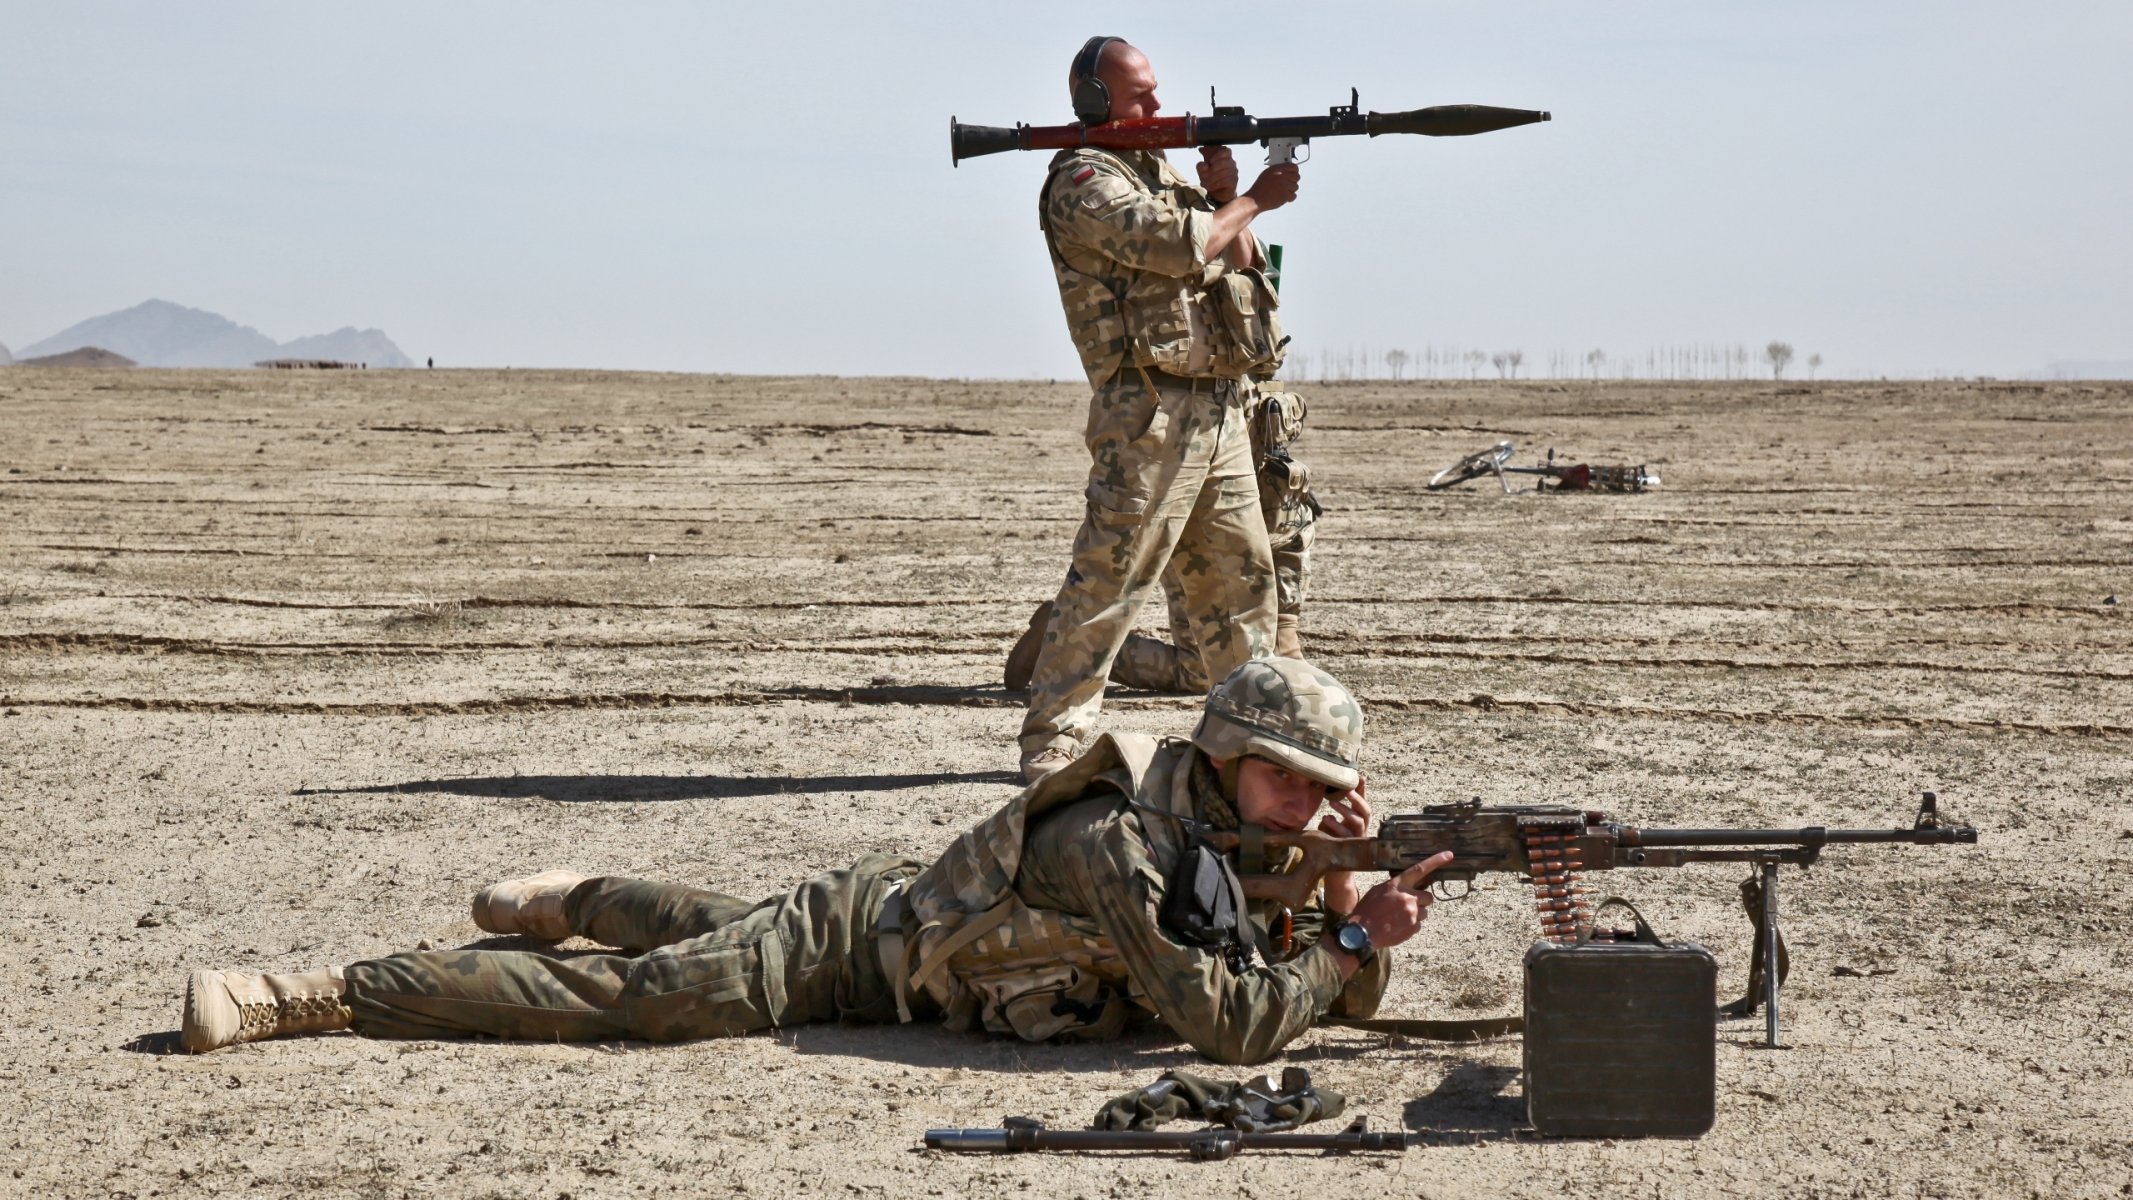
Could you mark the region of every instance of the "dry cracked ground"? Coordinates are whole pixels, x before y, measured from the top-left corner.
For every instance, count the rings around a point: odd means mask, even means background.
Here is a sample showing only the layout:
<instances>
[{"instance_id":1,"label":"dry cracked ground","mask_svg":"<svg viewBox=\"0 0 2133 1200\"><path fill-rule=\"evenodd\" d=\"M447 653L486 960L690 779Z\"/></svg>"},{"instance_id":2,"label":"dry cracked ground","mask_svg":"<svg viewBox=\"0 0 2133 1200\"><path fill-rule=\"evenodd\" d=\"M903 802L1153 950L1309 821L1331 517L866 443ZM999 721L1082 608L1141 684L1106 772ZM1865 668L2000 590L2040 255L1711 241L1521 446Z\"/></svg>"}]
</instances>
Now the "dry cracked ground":
<instances>
[{"instance_id":1,"label":"dry cracked ground","mask_svg":"<svg viewBox=\"0 0 2133 1200\"><path fill-rule=\"evenodd\" d=\"M1717 1127L1698 1141L1546 1141L1524 1133L1519 1040L1450 1046L1325 1029L1288 1053L1380 1124L1420 1131L1423 1149L1357 1158L949 1157L918 1149L922 1131L1026 1114L1077 1127L1108 1097L1196 1059L1156 1031L1101 1046L1037 1046L918 1028L821 1027L681 1046L386 1042L333 1034L186 1057L172 1039L185 970L200 965L286 970L479 940L466 901L481 884L543 866L637 874L762 895L871 850L925 856L1009 796L1020 700L997 683L1004 649L1059 577L1079 509L1081 389L1038 384L553 373L72 372L0 370L0 881L0 1194L121 1196L1152 1195L1200 1191L1427 1196L2122 1196L2133 1192L2133 888L2133 386L2113 384L1391 384L1318 387L1305 446L1328 504L1306 641L1369 705L1372 797L1389 810L1475 795L1496 803L1572 800L1647 825L1907 824L1921 790L1983 831L1976 847L1841 849L1787 884L1789 1050L1759 1049L1759 1021L1721 1023ZM1437 910L1393 985L1391 1015L1483 1015L1517 1007L1531 901L1507 880ZM1643 496L1501 494L1491 481L1427 492L1435 468L1502 437L1578 460L1653 463L1666 486ZM1735 868L1707 867L1608 878L1667 933L1712 947L1727 991L1745 979ZM1109 709L1117 727L1186 733L1193 705L1141 694Z\"/></svg>"}]
</instances>

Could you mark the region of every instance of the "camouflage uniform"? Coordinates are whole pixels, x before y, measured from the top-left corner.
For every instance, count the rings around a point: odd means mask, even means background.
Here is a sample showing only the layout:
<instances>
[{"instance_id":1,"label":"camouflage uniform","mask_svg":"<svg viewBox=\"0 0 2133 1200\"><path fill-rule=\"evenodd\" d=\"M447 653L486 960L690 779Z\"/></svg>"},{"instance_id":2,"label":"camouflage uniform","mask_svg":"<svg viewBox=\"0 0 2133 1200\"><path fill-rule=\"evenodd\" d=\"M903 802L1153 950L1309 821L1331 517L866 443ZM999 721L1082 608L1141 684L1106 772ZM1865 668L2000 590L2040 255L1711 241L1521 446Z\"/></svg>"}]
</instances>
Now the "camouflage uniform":
<instances>
[{"instance_id":1,"label":"camouflage uniform","mask_svg":"<svg viewBox=\"0 0 2133 1200\"><path fill-rule=\"evenodd\" d=\"M1273 650L1276 606L1273 562L1259 508L1241 381L1279 365L1279 336L1271 321L1272 295L1257 272L1233 270L1205 253L1214 213L1207 197L1156 152L1113 152L1084 147L1055 158L1039 205L1070 332L1093 390L1085 432L1092 463L1070 568L1045 630L1020 739L1026 762L1051 746L1077 751L1090 741L1108 674L1148 590L1168 569L1209 677Z\"/></svg>"},{"instance_id":2,"label":"camouflage uniform","mask_svg":"<svg viewBox=\"0 0 2133 1200\"><path fill-rule=\"evenodd\" d=\"M485 1034L518 1039L584 1041L631 1039L669 1041L729 1035L814 1021L895 1019L896 1013L875 947L875 922L891 883L916 875L923 865L908 859L869 855L845 870L816 875L787 894L754 904L715 892L616 877L589 879L571 892L565 907L572 932L635 954L558 957L532 952L473 950L411 952L350 965L345 971L353 1028L370 1037L426 1038Z\"/></svg>"},{"instance_id":3,"label":"camouflage uniform","mask_svg":"<svg viewBox=\"0 0 2133 1200\"><path fill-rule=\"evenodd\" d=\"M1277 656L1301 658L1300 619L1310 573L1310 550L1323 509L1311 487L1305 465L1288 457L1287 450L1301 429L1301 401L1292 395L1256 389L1246 411L1261 511L1268 533L1277 590L1277 636L1274 652ZM1129 635L1112 666L1108 679L1116 685L1185 694L1204 694L1212 681L1205 667L1181 586L1168 568L1162 578L1168 608L1169 640L1136 632ZM1267 396L1278 395L1297 417L1287 432L1268 428L1288 423L1264 420Z\"/></svg>"},{"instance_id":4,"label":"camouflage uniform","mask_svg":"<svg viewBox=\"0 0 2133 1200\"><path fill-rule=\"evenodd\" d=\"M880 951L878 921L892 883L910 896L902 932L921 937L917 912L932 911L968 881L953 852L936 868L878 855L810 879L788 894L753 904L710 891L624 878L592 878L572 891L565 906L572 933L635 952L557 957L534 952L483 950L417 951L349 965L345 970L353 1029L372 1037L425 1038L482 1035L541 1041L686 1040L825 1021L894 1022L897 996ZM1125 771L1106 737L1071 781L1045 782L1055 805L1029 825L1014 889L1016 907L1053 931L1043 940L1000 936L971 944L948 962L935 987L907 990L905 1007L917 1017L944 1016L951 1028L982 1028L1038 1039L1112 1036L1137 1014L1157 1016L1203 1053L1222 1062L1256 1062L1278 1051L1322 1015L1367 1016L1374 1012L1389 975L1391 952L1383 951L1344 986L1330 948L1317 947L1327 916L1317 907L1295 914L1293 947L1286 960L1235 971L1222 955L1174 940L1157 919L1171 864L1183 842L1178 824L1128 804L1129 795L1161 810L1182 796L1185 815L1202 816L1211 773L1189 742L1132 738L1146 766ZM1259 905L1250 932L1262 955L1277 956L1267 924L1275 909Z\"/></svg>"}]
</instances>

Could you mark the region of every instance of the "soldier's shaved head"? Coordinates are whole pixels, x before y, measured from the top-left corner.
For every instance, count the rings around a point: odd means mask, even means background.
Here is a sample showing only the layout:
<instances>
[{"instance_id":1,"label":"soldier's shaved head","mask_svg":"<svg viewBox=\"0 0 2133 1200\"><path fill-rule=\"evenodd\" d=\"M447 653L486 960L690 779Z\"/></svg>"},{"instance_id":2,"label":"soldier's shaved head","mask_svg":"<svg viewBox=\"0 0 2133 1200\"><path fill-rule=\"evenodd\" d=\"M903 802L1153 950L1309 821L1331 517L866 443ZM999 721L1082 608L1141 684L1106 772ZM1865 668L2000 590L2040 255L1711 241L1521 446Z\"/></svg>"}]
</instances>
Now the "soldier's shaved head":
<instances>
[{"instance_id":1,"label":"soldier's shaved head","mask_svg":"<svg viewBox=\"0 0 2133 1200\"><path fill-rule=\"evenodd\" d=\"M1146 55L1132 44L1121 39L1108 41L1100 50L1094 65L1096 76L1110 86L1119 65L1131 61L1146 62ZM1079 85L1081 78L1078 68L1080 56L1078 52L1070 66L1069 83L1070 91Z\"/></svg>"},{"instance_id":2,"label":"soldier's shaved head","mask_svg":"<svg viewBox=\"0 0 2133 1200\"><path fill-rule=\"evenodd\" d=\"M1105 44L1098 53L1094 67L1096 78L1105 85L1110 97L1110 120L1155 116L1160 106L1155 94L1157 83L1149 58L1139 49L1124 40L1114 40ZM1070 68L1069 89L1070 96L1081 82L1081 76L1071 67L1079 65L1079 54Z\"/></svg>"}]
</instances>

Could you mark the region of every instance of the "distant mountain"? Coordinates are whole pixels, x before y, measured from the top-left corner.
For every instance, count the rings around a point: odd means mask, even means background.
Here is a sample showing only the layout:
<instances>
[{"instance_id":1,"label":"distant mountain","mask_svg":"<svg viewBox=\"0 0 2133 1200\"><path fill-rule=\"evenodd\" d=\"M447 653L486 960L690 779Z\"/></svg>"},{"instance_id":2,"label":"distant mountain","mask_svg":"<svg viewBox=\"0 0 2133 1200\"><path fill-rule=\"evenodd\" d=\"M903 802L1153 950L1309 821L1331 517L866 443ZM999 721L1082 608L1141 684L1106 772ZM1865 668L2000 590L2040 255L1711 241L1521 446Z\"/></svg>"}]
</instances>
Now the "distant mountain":
<instances>
[{"instance_id":1,"label":"distant mountain","mask_svg":"<svg viewBox=\"0 0 2133 1200\"><path fill-rule=\"evenodd\" d=\"M346 329L280 344L251 327L240 325L217 314L160 300L150 300L134 307L85 320L51 337L24 348L23 356L48 356L88 346L100 347L150 367L250 367L259 361L280 357L333 358L380 367L405 367L414 365L382 331Z\"/></svg>"},{"instance_id":2,"label":"distant mountain","mask_svg":"<svg viewBox=\"0 0 2133 1200\"><path fill-rule=\"evenodd\" d=\"M381 330L344 327L331 333L307 336L280 344L277 357L308 359L325 359L365 364L373 368L407 368L415 365Z\"/></svg>"},{"instance_id":3,"label":"distant mountain","mask_svg":"<svg viewBox=\"0 0 2133 1200\"><path fill-rule=\"evenodd\" d=\"M236 324L219 315L152 299L132 308L91 318L23 349L24 357L52 355L91 345L111 350L144 365L193 367L244 366L275 355L277 343L254 329Z\"/></svg>"},{"instance_id":4,"label":"distant mountain","mask_svg":"<svg viewBox=\"0 0 2133 1200\"><path fill-rule=\"evenodd\" d=\"M8 365L14 361L10 353L4 344L0 344L0 365Z\"/></svg>"},{"instance_id":5,"label":"distant mountain","mask_svg":"<svg viewBox=\"0 0 2133 1200\"><path fill-rule=\"evenodd\" d=\"M29 367L86 367L109 368L131 367L138 365L131 359L96 346L87 346L55 354L19 360L13 365Z\"/></svg>"}]
</instances>

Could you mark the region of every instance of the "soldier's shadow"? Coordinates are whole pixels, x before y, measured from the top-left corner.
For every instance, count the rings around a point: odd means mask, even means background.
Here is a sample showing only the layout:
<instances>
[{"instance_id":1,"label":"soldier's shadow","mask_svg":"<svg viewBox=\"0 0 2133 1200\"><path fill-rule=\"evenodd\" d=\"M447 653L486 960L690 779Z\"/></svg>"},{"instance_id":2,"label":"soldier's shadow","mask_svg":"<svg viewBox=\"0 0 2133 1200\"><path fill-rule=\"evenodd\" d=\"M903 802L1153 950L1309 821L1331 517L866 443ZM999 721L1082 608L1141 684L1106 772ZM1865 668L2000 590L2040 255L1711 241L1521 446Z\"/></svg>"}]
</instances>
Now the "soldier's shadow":
<instances>
[{"instance_id":1,"label":"soldier's shadow","mask_svg":"<svg viewBox=\"0 0 2133 1200\"><path fill-rule=\"evenodd\" d=\"M537 798L566 803L664 802L808 794L873 792L970 783L1021 784L1020 775L1007 771L810 776L532 775L455 777L347 787L298 789L297 795L429 793L486 798Z\"/></svg>"},{"instance_id":2,"label":"soldier's shadow","mask_svg":"<svg viewBox=\"0 0 2133 1200\"><path fill-rule=\"evenodd\" d=\"M1523 1097L1507 1093L1510 1084L1522 1074L1517 1068L1468 1060L1453 1067L1431 1092L1408 1102L1403 1109L1403 1124L1429 1144L1471 1144L1478 1141L1514 1137L1528 1127Z\"/></svg>"},{"instance_id":3,"label":"soldier's shadow","mask_svg":"<svg viewBox=\"0 0 2133 1200\"><path fill-rule=\"evenodd\" d=\"M151 1055L172 1055L185 1053L180 1030L169 1030L138 1035L121 1044L120 1049L126 1052Z\"/></svg>"},{"instance_id":4,"label":"soldier's shadow","mask_svg":"<svg viewBox=\"0 0 2133 1200\"><path fill-rule=\"evenodd\" d=\"M912 1067L990 1071L1006 1074L1150 1072L1150 1077L1170 1069L1207 1070L1207 1061L1166 1031L1131 1031L1113 1039L1083 1043L1031 1043L1010 1036L951 1031L936 1023L922 1021L909 1025L822 1024L777 1031L776 1036L801 1054L849 1056Z\"/></svg>"}]
</instances>

